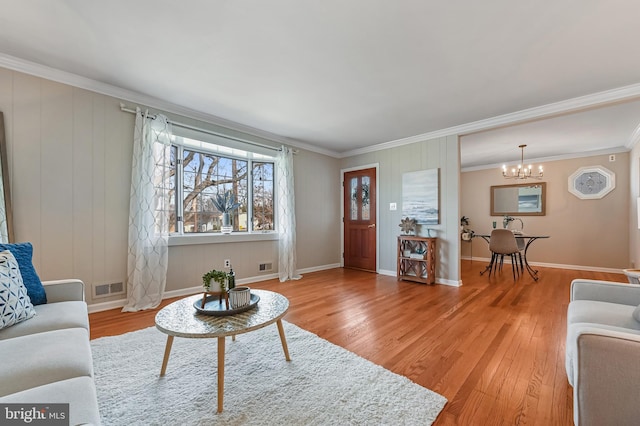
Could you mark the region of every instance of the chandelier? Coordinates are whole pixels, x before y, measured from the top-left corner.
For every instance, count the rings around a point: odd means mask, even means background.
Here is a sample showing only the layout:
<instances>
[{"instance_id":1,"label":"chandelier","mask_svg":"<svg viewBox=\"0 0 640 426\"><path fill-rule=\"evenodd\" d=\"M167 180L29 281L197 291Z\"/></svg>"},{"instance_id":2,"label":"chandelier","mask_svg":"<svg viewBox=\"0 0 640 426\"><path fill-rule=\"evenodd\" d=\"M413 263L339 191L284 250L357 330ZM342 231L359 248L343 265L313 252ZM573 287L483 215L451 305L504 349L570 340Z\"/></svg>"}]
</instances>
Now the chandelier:
<instances>
[{"instance_id":1,"label":"chandelier","mask_svg":"<svg viewBox=\"0 0 640 426\"><path fill-rule=\"evenodd\" d=\"M517 165L517 168L515 167L508 171L506 164L502 166L502 174L504 178L509 179L541 179L543 176L543 167L544 166L540 165L536 174L533 174L533 165L524 166L524 148L528 145L518 145L521 150L521 163Z\"/></svg>"}]
</instances>

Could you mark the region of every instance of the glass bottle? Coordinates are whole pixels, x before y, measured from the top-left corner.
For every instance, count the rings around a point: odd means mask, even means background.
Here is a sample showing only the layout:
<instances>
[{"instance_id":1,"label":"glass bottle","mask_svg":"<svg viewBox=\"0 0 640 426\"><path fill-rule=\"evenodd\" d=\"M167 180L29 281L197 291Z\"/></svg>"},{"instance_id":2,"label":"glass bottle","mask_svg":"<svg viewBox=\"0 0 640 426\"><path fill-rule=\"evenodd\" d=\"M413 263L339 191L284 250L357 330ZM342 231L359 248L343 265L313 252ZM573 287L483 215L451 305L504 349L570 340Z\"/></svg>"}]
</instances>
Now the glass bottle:
<instances>
[{"instance_id":1,"label":"glass bottle","mask_svg":"<svg viewBox=\"0 0 640 426\"><path fill-rule=\"evenodd\" d=\"M230 267L230 271L228 275L228 288L229 290L235 287L235 274L232 267Z\"/></svg>"}]
</instances>

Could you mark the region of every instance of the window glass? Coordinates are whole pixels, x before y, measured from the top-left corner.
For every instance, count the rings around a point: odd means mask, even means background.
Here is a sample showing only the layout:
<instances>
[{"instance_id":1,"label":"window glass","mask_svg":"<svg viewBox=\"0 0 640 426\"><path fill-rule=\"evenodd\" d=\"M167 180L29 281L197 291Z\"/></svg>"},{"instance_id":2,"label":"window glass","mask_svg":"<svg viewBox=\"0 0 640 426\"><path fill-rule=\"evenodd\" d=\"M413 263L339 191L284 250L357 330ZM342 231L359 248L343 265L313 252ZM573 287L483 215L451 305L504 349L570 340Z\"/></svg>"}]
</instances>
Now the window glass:
<instances>
[{"instance_id":1,"label":"window glass","mask_svg":"<svg viewBox=\"0 0 640 426\"><path fill-rule=\"evenodd\" d=\"M273 163L253 162L253 230L274 230L274 178L273 174L274 170Z\"/></svg>"},{"instance_id":2,"label":"window glass","mask_svg":"<svg viewBox=\"0 0 640 426\"><path fill-rule=\"evenodd\" d=\"M177 158L177 146L171 146L170 157L170 181L168 186L169 190L168 197L169 195L169 232L172 233L178 232L177 226L176 215L176 200L178 195L176 189Z\"/></svg>"},{"instance_id":3,"label":"window glass","mask_svg":"<svg viewBox=\"0 0 640 426\"><path fill-rule=\"evenodd\" d=\"M223 195L228 192L232 193L234 202L240 203L240 207L231 212L231 223L234 231L247 231L247 161L183 149L183 213L184 233L196 233L219 232L222 225L222 213L216 209L212 200L218 194Z\"/></svg>"},{"instance_id":4,"label":"window glass","mask_svg":"<svg viewBox=\"0 0 640 426\"><path fill-rule=\"evenodd\" d=\"M351 193L350 200L351 200L350 207L350 220L358 220L358 206L357 193L358 181L356 177L352 177L350 181L350 195Z\"/></svg>"},{"instance_id":5,"label":"window glass","mask_svg":"<svg viewBox=\"0 0 640 426\"><path fill-rule=\"evenodd\" d=\"M369 195L370 179L367 175L362 178L361 192L362 192L361 200L362 206L362 220L370 220L370 210Z\"/></svg>"},{"instance_id":6,"label":"window glass","mask_svg":"<svg viewBox=\"0 0 640 426\"><path fill-rule=\"evenodd\" d=\"M223 213L216 208L217 197L227 194L230 200L240 205L230 211L229 217L233 232L267 231L274 230L274 165L271 157L177 136L171 150L170 197L170 232L180 234L207 233L219 233L223 224ZM176 161L179 157L183 162Z\"/></svg>"}]
</instances>

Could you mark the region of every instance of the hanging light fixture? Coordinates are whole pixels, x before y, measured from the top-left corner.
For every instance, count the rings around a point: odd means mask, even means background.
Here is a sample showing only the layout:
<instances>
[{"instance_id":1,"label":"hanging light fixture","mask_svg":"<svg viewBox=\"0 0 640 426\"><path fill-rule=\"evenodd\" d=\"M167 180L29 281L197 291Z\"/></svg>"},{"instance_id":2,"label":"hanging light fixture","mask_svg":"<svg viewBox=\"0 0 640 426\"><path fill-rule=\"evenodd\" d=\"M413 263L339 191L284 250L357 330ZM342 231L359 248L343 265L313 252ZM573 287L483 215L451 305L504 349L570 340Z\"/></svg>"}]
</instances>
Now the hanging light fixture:
<instances>
[{"instance_id":1,"label":"hanging light fixture","mask_svg":"<svg viewBox=\"0 0 640 426\"><path fill-rule=\"evenodd\" d=\"M538 166L537 174L533 174L533 165L524 166L524 148L528 145L518 145L521 150L521 163L517 165L517 168L511 168L511 170L508 170L506 165L502 165L502 174L504 178L509 179L541 179L543 176L543 165Z\"/></svg>"}]
</instances>

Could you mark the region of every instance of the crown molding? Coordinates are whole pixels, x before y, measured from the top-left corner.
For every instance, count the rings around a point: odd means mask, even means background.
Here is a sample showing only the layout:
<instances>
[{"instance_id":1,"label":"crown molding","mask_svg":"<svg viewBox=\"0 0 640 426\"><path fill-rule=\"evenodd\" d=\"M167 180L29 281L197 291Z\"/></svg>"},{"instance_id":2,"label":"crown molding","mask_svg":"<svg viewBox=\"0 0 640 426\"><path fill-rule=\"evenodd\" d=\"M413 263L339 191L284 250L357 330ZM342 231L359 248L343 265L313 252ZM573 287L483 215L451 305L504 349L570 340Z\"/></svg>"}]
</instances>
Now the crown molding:
<instances>
[{"instance_id":1,"label":"crown molding","mask_svg":"<svg viewBox=\"0 0 640 426\"><path fill-rule=\"evenodd\" d=\"M628 141L625 145L627 148L632 149L634 148L636 144L640 141L640 124L638 124L638 125L634 130L630 136Z\"/></svg>"},{"instance_id":2,"label":"crown molding","mask_svg":"<svg viewBox=\"0 0 640 426\"><path fill-rule=\"evenodd\" d=\"M640 97L640 83L631 85L587 95L502 115L422 134L383 143L341 153L341 158L383 150L451 135L456 135L460 136L491 129L558 115L632 99ZM633 133L632 140L640 139L640 128Z\"/></svg>"},{"instance_id":3,"label":"crown molding","mask_svg":"<svg viewBox=\"0 0 640 426\"><path fill-rule=\"evenodd\" d=\"M198 111L137 92L129 90L8 55L0 53L0 67L69 85L145 106L172 113L268 140L275 143L287 145L336 158L344 158L373 152L452 135L463 135L575 111L640 97L640 83L570 99L464 124L344 152L339 152L325 149L296 140L288 138ZM633 147L640 139L640 124L631 136L626 146Z\"/></svg>"},{"instance_id":4,"label":"crown molding","mask_svg":"<svg viewBox=\"0 0 640 426\"><path fill-rule=\"evenodd\" d=\"M572 159L590 157L604 155L623 153L629 152L628 147L617 147L619 148L614 148L592 151L551 156L534 158L527 158L527 163L539 163ZM481 165L461 168L460 172L468 172L491 169L501 169L504 163L495 163L491 164Z\"/></svg>"},{"instance_id":5,"label":"crown molding","mask_svg":"<svg viewBox=\"0 0 640 426\"><path fill-rule=\"evenodd\" d=\"M8 55L0 53L0 66L15 71L98 93L141 105L219 126L230 130L265 139L278 144L283 144L337 158L339 157L339 153L268 132L185 107L137 92L125 89L78 75Z\"/></svg>"}]
</instances>

